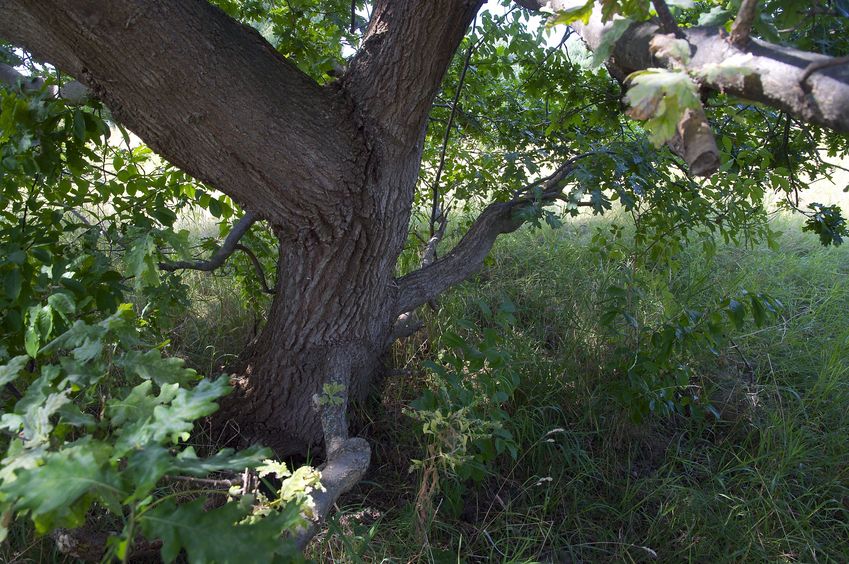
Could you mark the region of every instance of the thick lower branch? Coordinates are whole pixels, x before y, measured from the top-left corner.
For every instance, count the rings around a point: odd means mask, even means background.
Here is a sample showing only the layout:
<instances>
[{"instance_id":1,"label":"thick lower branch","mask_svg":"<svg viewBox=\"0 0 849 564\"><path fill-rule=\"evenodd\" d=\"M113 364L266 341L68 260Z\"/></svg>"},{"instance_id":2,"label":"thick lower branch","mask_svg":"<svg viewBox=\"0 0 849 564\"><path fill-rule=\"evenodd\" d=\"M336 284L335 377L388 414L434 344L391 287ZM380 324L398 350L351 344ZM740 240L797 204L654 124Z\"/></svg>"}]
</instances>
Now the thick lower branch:
<instances>
[{"instance_id":1,"label":"thick lower branch","mask_svg":"<svg viewBox=\"0 0 849 564\"><path fill-rule=\"evenodd\" d=\"M205 0L162 2L158 0L88 0L83 2L0 0L0 37L57 66L84 84L115 116L159 154L188 173L233 197L240 205L276 222L315 232L319 239L330 240L337 234L332 226L343 226L351 219L347 204L365 176L360 164L366 148L351 116L349 104L334 89L323 88L274 50L255 29L240 24Z\"/></svg>"},{"instance_id":2,"label":"thick lower branch","mask_svg":"<svg viewBox=\"0 0 849 564\"><path fill-rule=\"evenodd\" d=\"M514 202L493 203L485 209L459 243L443 258L429 266L402 277L397 281L400 287L398 303L395 310L399 314L410 311L435 298L451 286L461 282L479 270L498 236L518 229L525 222L515 214L519 206Z\"/></svg>"},{"instance_id":3,"label":"thick lower branch","mask_svg":"<svg viewBox=\"0 0 849 564\"><path fill-rule=\"evenodd\" d=\"M786 112L800 120L844 132L849 132L849 68L831 63L835 58L768 43L757 39L750 39L745 50L734 47L722 29L715 27L694 27L681 30L691 46L692 58L687 66L688 70L697 75L703 87L763 103ZM610 57L623 75L659 65L651 46L653 40L662 33L655 23L645 22L632 25L615 44ZM587 25L573 24L591 50L598 49L610 23L604 24L596 12ZM702 73L698 71L726 62L738 71L733 73L726 72ZM805 72L813 63L823 69L808 77Z\"/></svg>"},{"instance_id":4,"label":"thick lower branch","mask_svg":"<svg viewBox=\"0 0 849 564\"><path fill-rule=\"evenodd\" d=\"M371 451L368 442L361 438L355 437L348 439L338 447L329 461L319 468L321 475L321 483L325 491L316 492L312 495L315 506L316 521L310 524L294 538L299 549L303 549L318 531L321 523L326 517L340 496L348 491L362 479L366 472L370 463Z\"/></svg>"},{"instance_id":5,"label":"thick lower branch","mask_svg":"<svg viewBox=\"0 0 849 564\"><path fill-rule=\"evenodd\" d=\"M450 287L463 281L479 270L498 236L518 229L525 221L518 213L524 208L534 203L534 198L528 194L534 187L542 188L541 202L549 202L559 199L561 195L562 184L575 168L577 161L595 153L584 153L570 159L561 165L553 174L539 182L533 183L517 192L513 200L507 202L491 204L484 210L458 244L443 258L397 280L400 289L396 310L399 315L413 310L419 306L432 300Z\"/></svg>"},{"instance_id":6,"label":"thick lower branch","mask_svg":"<svg viewBox=\"0 0 849 564\"><path fill-rule=\"evenodd\" d=\"M313 398L315 409L320 410L327 460L320 468L323 491L317 491L312 495L315 506L315 520L296 536L296 543L301 550L317 532L320 524L326 517L338 498L361 480L368 468L371 454L368 442L361 438L349 438L347 416L349 392L351 381L351 351L344 348L331 353L327 363L327 377L323 392Z\"/></svg>"}]
</instances>

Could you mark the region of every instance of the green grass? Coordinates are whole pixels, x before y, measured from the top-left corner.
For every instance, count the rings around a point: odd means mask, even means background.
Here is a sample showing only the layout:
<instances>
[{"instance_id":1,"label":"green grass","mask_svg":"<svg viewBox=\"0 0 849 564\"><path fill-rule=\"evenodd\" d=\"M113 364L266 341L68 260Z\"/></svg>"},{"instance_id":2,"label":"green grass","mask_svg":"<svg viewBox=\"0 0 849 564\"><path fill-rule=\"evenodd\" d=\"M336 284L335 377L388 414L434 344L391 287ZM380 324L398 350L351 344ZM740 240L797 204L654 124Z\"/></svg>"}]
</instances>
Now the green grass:
<instances>
[{"instance_id":1,"label":"green grass","mask_svg":"<svg viewBox=\"0 0 849 564\"><path fill-rule=\"evenodd\" d=\"M722 247L711 265L695 247L686 249L671 285L698 301L746 288L770 293L786 306L780 318L768 327L747 326L732 336L736 347L697 358L697 376L722 416L719 421L673 417L633 423L609 394L613 375L605 367L610 344L598 320L603 307L598 297L622 264L603 264L586 248L594 222L552 230L523 230L499 242L483 274L442 298L439 312L428 316L427 334L436 336L462 319L479 320L475 299L496 304L506 295L518 306L516 326L506 341L523 382L510 405L510 428L521 446L517 460L502 455L484 482L468 485L459 516L448 511L437 493L433 502L435 510L426 537L416 536L413 507L421 474L408 472L410 458L421 458L425 447L416 428L400 412L430 380L422 361L440 355L436 343L420 334L395 350L395 363L410 373L390 378L361 432L376 444L371 474L345 501L342 522L314 543L311 554L316 558L349 561L389 561L714 562L849 562L849 248L822 248L814 236L802 234L797 220L778 218L782 249ZM754 369L753 379L746 375L746 363Z\"/></svg>"}]
</instances>

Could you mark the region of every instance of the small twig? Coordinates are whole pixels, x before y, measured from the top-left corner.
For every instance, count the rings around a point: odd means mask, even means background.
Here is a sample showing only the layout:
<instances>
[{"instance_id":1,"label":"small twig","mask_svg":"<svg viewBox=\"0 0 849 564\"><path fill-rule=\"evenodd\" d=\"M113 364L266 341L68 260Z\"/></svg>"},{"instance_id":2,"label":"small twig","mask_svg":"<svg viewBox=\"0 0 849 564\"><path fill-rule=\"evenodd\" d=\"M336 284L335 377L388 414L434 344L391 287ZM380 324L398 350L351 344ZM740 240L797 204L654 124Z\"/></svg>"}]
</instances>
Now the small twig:
<instances>
[{"instance_id":1,"label":"small twig","mask_svg":"<svg viewBox=\"0 0 849 564\"><path fill-rule=\"evenodd\" d=\"M218 487L224 487L228 488L240 481L236 480L222 480L184 476L167 476L166 479L181 482L187 482L203 484Z\"/></svg>"},{"instance_id":2,"label":"small twig","mask_svg":"<svg viewBox=\"0 0 849 564\"><path fill-rule=\"evenodd\" d=\"M754 384L755 371L747 358L743 353L739 346L735 343L733 339L729 339L729 341L734 349L735 349L746 367L746 373L748 377L750 384Z\"/></svg>"},{"instance_id":3,"label":"small twig","mask_svg":"<svg viewBox=\"0 0 849 564\"><path fill-rule=\"evenodd\" d=\"M356 33L356 0L351 1L350 15L351 19L350 22L350 33Z\"/></svg>"},{"instance_id":4,"label":"small twig","mask_svg":"<svg viewBox=\"0 0 849 564\"><path fill-rule=\"evenodd\" d=\"M752 27L755 18L757 5L757 0L743 0L732 27L729 40L732 45L740 49L745 48L749 41Z\"/></svg>"}]
</instances>

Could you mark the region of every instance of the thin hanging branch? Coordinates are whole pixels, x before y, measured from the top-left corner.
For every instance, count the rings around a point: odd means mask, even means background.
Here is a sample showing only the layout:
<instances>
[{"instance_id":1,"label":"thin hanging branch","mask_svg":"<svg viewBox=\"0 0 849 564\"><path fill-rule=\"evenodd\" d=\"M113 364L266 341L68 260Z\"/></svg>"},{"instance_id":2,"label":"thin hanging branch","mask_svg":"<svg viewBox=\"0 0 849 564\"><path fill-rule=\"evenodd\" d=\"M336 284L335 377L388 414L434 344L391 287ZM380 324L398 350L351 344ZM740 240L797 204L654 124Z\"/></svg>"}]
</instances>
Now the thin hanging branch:
<instances>
[{"instance_id":1,"label":"thin hanging branch","mask_svg":"<svg viewBox=\"0 0 849 564\"><path fill-rule=\"evenodd\" d=\"M453 100L451 106L451 110L444 135L441 149L439 162L432 187L432 206L430 222L430 236L433 237L435 233L436 225L440 215L439 204L439 185L444 168L447 150L453 124L458 108L458 104L462 91L472 55L482 41L482 39L470 45L466 53L463 66ZM476 25L473 25L472 32L474 32Z\"/></svg>"},{"instance_id":2,"label":"thin hanging branch","mask_svg":"<svg viewBox=\"0 0 849 564\"><path fill-rule=\"evenodd\" d=\"M275 290L269 286L266 279L264 270L256 254L249 248L241 244L237 244L235 248L246 254L252 263L256 272L264 292L268 294L274 294Z\"/></svg>"},{"instance_id":3,"label":"thin hanging branch","mask_svg":"<svg viewBox=\"0 0 849 564\"><path fill-rule=\"evenodd\" d=\"M255 253L247 247L238 242L250 228L257 219L256 214L248 211L233 227L222 245L209 260L165 262L159 264L159 269L167 271L173 271L187 269L204 271L209 272L221 267L232 254L237 250L246 254L253 265L263 290L266 294L272 294L276 291L268 285L264 270L261 263Z\"/></svg>"},{"instance_id":4,"label":"thin hanging branch","mask_svg":"<svg viewBox=\"0 0 849 564\"><path fill-rule=\"evenodd\" d=\"M757 5L757 0L743 0L732 27L730 37L730 43L740 49L744 49L748 44L753 23L755 18Z\"/></svg>"}]
</instances>

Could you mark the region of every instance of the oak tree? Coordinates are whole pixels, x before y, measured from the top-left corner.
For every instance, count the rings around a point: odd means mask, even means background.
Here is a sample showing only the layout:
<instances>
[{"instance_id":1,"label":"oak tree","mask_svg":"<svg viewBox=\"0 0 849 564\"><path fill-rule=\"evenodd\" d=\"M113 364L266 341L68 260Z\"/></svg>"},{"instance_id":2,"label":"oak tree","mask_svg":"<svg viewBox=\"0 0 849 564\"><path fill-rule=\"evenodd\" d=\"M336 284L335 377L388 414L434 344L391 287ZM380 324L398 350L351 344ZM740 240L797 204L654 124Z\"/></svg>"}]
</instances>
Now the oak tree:
<instances>
[{"instance_id":1,"label":"oak tree","mask_svg":"<svg viewBox=\"0 0 849 564\"><path fill-rule=\"evenodd\" d=\"M128 272L115 278L104 265L74 266L76 272L99 272L90 307L106 311L122 300L122 275L153 288L159 277L189 269L214 271L241 252L246 271L257 272L252 288L272 295L261 331L231 369L234 392L223 398L213 421L241 447L258 441L285 456L323 444L327 461L316 502L318 515L366 472L370 456L367 441L348 435L348 406L368 393L391 343L416 329L415 311L480 270L496 239L528 222L558 221L546 206L559 201L569 214L584 206L603 213L615 198L627 208L642 198L658 210L653 232L684 238L696 223L731 237L752 214L761 213L765 186L785 191L790 201L823 154L844 155L849 124L849 67L846 55L846 5L840 0L803 5L787 0L692 2L529 0L506 1L498 12L482 11L484 0L268 1L146 0L0 0L0 74L6 90L0 116L8 223L17 226L38 198L51 200L57 225L68 218L95 238L125 237ZM210 259L166 256L164 249L186 250L187 238L173 227L179 210L194 205L208 208L229 229ZM4 313L7 335L31 326L29 344L10 341L8 353L37 356L49 333L47 313ZM808 225L827 242L839 242L846 226L835 207L810 208ZM7 255L7 298L21 296L20 276L37 276L38 259ZM129 142L118 152L105 141L111 124L136 134L162 161ZM453 208L458 218L480 210L451 248L444 250L448 211ZM399 273L398 257L423 225L422 262ZM125 221L93 225L84 208L104 204ZM268 252L259 258L244 240L261 225L265 235L253 235ZM52 310L70 316L72 308L56 297ZM548 32L564 36L558 45L544 43ZM575 53L590 50L584 60L572 60L564 43ZM269 284L267 256L275 256Z\"/></svg>"}]
</instances>

